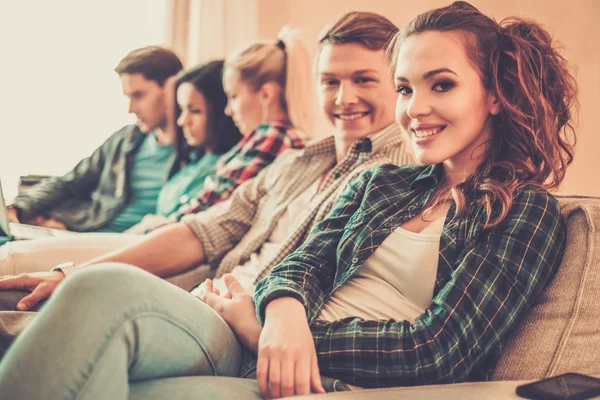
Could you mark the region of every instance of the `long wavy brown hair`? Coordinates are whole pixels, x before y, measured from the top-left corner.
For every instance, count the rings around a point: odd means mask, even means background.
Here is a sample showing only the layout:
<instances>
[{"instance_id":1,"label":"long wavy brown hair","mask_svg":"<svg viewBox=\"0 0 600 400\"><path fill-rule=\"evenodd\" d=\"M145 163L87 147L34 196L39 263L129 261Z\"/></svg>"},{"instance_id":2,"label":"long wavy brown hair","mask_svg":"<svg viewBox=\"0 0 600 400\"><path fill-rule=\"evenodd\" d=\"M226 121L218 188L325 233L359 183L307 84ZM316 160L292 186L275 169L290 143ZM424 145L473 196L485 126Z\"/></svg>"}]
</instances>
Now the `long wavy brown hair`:
<instances>
[{"instance_id":1,"label":"long wavy brown hair","mask_svg":"<svg viewBox=\"0 0 600 400\"><path fill-rule=\"evenodd\" d=\"M457 186L449 189L460 213L467 209L466 193L473 193L477 203L484 205L487 214L486 227L494 227L503 220L512 206L514 193L526 187L533 187L546 191L556 190L564 178L567 166L572 163L575 143L574 118L578 108L575 80L569 71L567 60L560 54L549 33L535 22L517 18L507 18L498 23L466 2L458 1L448 6L432 10L418 16L397 33L392 46L392 65L396 65L399 48L405 38L427 31L452 32L462 32L468 56L478 68L484 87L496 95L501 105L502 111L492 118L493 130L491 142L487 143L487 153L485 159L469 179Z\"/></svg>"}]
</instances>

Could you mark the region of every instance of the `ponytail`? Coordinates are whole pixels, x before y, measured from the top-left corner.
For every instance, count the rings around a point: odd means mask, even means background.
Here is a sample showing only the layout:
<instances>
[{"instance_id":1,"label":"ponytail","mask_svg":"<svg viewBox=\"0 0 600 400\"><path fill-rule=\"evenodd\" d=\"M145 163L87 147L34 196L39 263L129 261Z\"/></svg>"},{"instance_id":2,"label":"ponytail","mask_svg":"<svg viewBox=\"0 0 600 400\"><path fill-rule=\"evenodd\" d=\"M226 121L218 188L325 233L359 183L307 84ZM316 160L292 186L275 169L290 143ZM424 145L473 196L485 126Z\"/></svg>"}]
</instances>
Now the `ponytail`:
<instances>
[{"instance_id":1,"label":"ponytail","mask_svg":"<svg viewBox=\"0 0 600 400\"><path fill-rule=\"evenodd\" d=\"M279 34L277 40L256 42L229 55L225 62L225 69L235 69L242 80L251 86L254 90L258 90L264 84L268 82L275 82L281 87L282 91L280 98L282 109L286 111L289 120L293 126L307 134L311 134L314 126L314 98L313 94L314 86L311 72L309 52L299 36L298 32L284 27Z\"/></svg>"}]
</instances>

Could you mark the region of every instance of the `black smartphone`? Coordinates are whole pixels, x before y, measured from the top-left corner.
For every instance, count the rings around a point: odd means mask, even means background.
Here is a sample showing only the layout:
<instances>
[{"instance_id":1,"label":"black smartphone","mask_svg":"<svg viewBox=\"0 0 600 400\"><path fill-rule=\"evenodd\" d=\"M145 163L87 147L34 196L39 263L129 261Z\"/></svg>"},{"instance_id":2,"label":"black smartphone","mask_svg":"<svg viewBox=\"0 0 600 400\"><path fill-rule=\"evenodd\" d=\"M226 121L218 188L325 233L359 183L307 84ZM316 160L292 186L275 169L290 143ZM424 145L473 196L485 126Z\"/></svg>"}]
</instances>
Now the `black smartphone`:
<instances>
[{"instance_id":1,"label":"black smartphone","mask_svg":"<svg viewBox=\"0 0 600 400\"><path fill-rule=\"evenodd\" d=\"M521 397L537 400L572 400L587 399L600 394L600 378L590 376L577 373L567 373L516 387L516 394Z\"/></svg>"}]
</instances>

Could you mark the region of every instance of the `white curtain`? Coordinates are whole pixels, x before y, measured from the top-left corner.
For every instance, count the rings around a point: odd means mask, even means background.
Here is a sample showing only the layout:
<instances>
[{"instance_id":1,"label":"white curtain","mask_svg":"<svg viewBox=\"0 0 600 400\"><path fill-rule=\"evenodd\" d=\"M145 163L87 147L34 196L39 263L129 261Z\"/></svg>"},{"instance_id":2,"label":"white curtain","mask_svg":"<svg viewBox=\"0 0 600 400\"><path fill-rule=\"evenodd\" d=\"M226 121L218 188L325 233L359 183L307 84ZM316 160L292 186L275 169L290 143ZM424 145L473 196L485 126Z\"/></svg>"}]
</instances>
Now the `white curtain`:
<instances>
[{"instance_id":1,"label":"white curtain","mask_svg":"<svg viewBox=\"0 0 600 400\"><path fill-rule=\"evenodd\" d=\"M188 67L217 58L223 58L231 51L251 41L256 40L258 36L257 21L257 0L168 0L167 23L167 44L174 49Z\"/></svg>"}]
</instances>

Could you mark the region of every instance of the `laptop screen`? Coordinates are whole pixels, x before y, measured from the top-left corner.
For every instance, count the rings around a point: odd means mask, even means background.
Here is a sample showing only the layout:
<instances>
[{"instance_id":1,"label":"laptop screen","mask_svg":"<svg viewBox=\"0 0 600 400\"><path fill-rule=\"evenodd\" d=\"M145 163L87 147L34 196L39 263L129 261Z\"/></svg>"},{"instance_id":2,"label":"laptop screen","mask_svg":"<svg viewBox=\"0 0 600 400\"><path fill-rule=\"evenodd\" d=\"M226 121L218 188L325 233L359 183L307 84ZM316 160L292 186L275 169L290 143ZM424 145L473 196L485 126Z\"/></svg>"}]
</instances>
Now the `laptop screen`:
<instances>
[{"instance_id":1,"label":"laptop screen","mask_svg":"<svg viewBox=\"0 0 600 400\"><path fill-rule=\"evenodd\" d=\"M6 236L10 237L8 214L4 197L2 189L2 185L0 180L0 236Z\"/></svg>"}]
</instances>

